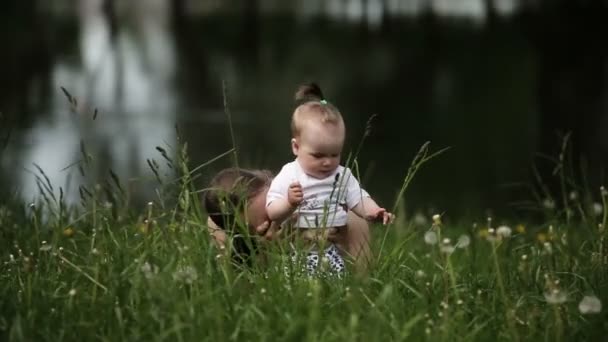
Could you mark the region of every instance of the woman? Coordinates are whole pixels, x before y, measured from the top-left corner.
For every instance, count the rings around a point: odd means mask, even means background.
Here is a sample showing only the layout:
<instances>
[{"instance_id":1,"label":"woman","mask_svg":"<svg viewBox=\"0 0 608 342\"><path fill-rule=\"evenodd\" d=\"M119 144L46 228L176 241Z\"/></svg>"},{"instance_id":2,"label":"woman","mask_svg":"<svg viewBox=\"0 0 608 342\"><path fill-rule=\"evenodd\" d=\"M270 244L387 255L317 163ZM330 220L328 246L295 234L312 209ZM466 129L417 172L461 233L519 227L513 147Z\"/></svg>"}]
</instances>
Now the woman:
<instances>
[{"instance_id":1,"label":"woman","mask_svg":"<svg viewBox=\"0 0 608 342\"><path fill-rule=\"evenodd\" d=\"M251 170L235 168L227 168L217 173L210 183L209 189L204 194L204 205L209 216L208 221L209 233L220 248L224 248L227 238L227 234L238 226L247 227L249 236L257 236L266 241L270 241L278 238L284 233L277 223L269 221L266 212L266 197L272 178L272 172L265 170ZM366 221L349 212L347 223L347 229L335 230L329 230L326 237L328 241L337 244L343 254L354 259L358 270L363 272L368 264L370 255L369 242L369 227ZM241 237L248 234L238 234L240 237L232 239L237 259L247 260L254 252L256 241L260 239L246 239ZM311 240L318 240L319 236L309 236Z\"/></svg>"}]
</instances>

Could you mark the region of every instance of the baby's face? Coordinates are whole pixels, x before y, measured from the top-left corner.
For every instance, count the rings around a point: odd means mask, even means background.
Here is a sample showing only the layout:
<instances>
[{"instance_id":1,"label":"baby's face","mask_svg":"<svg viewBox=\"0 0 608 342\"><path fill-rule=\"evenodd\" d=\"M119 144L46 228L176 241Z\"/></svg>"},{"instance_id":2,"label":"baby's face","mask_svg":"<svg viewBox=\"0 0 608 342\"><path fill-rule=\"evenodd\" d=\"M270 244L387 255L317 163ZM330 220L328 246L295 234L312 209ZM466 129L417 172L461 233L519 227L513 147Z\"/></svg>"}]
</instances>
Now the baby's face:
<instances>
[{"instance_id":1,"label":"baby's face","mask_svg":"<svg viewBox=\"0 0 608 342\"><path fill-rule=\"evenodd\" d=\"M340 158L343 146L345 133L343 125L310 122L303 126L299 137L292 140L292 149L304 171L310 176L320 179L330 176L340 164Z\"/></svg>"}]
</instances>

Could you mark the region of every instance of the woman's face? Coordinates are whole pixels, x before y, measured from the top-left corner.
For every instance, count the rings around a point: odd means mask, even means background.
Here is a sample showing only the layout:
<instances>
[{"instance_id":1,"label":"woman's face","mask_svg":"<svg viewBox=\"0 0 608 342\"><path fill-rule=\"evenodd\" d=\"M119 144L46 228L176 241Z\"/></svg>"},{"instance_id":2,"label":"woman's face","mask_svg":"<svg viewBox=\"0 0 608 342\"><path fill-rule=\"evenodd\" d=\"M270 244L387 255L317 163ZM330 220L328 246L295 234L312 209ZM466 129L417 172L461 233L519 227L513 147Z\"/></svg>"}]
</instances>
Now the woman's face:
<instances>
[{"instance_id":1,"label":"woman's face","mask_svg":"<svg viewBox=\"0 0 608 342\"><path fill-rule=\"evenodd\" d=\"M248 205L247 210L245 214L249 227L254 229L253 233L256 227L258 227L265 222L269 220L266 210L266 198L268 189L267 187L262 191L250 199Z\"/></svg>"}]
</instances>

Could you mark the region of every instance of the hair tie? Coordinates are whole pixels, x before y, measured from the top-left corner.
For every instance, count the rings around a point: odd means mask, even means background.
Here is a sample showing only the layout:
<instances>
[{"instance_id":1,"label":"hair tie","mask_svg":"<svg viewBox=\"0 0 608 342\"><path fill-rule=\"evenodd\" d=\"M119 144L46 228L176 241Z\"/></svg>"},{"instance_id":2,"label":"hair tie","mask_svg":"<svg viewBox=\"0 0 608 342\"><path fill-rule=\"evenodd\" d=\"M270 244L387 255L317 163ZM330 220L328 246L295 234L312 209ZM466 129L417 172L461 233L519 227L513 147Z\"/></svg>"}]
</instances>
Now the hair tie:
<instances>
[{"instance_id":1,"label":"hair tie","mask_svg":"<svg viewBox=\"0 0 608 342\"><path fill-rule=\"evenodd\" d=\"M327 105L328 102L324 99L323 99L319 101L322 105Z\"/></svg>"}]
</instances>

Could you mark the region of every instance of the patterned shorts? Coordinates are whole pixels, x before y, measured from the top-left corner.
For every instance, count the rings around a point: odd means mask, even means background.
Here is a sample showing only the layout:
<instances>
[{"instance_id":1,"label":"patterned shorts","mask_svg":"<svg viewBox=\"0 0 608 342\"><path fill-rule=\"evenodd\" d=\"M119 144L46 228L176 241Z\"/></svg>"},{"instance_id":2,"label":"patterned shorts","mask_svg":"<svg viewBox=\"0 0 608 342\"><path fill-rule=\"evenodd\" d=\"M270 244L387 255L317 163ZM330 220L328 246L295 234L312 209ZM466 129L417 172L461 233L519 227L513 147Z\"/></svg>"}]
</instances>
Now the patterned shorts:
<instances>
[{"instance_id":1,"label":"patterned shorts","mask_svg":"<svg viewBox=\"0 0 608 342\"><path fill-rule=\"evenodd\" d=\"M321 275L329 275L341 277L345 271L345 263L336 246L332 244L327 247L321 252L317 250L310 250L305 253L307 253L304 259L300 259L298 253L294 251L291 255L291 260L294 265L298 265L298 262L305 264L301 264L301 270L306 274L310 276Z\"/></svg>"}]
</instances>

